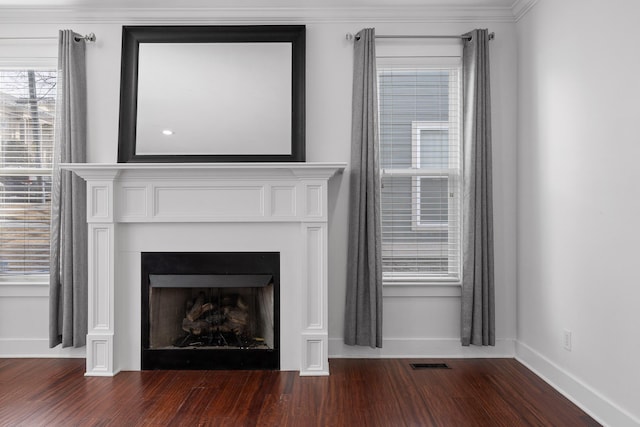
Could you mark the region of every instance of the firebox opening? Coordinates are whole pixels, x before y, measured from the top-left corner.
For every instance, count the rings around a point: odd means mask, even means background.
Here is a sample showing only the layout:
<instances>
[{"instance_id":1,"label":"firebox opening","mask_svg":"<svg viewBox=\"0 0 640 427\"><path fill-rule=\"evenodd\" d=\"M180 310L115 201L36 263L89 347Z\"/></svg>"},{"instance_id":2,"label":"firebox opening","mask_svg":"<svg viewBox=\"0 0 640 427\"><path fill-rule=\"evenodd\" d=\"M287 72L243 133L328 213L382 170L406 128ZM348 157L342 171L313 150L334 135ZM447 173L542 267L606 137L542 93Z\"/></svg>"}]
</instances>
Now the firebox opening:
<instances>
[{"instance_id":1,"label":"firebox opening","mask_svg":"<svg viewBox=\"0 0 640 427\"><path fill-rule=\"evenodd\" d=\"M249 348L274 349L273 318L273 289L272 276L264 276L263 282L254 287L248 278L246 287L227 286L227 279L233 277L235 282L242 282L243 276L181 275L150 275L150 306L150 349L159 349L178 348L182 349L199 348L214 348L218 349ZM225 282L222 286L211 286L216 283ZM199 286L189 286L194 284L196 278Z\"/></svg>"},{"instance_id":2,"label":"firebox opening","mask_svg":"<svg viewBox=\"0 0 640 427\"><path fill-rule=\"evenodd\" d=\"M244 253L143 253L143 282L142 369L277 369L279 365L279 312L278 307L279 253Z\"/></svg>"}]
</instances>

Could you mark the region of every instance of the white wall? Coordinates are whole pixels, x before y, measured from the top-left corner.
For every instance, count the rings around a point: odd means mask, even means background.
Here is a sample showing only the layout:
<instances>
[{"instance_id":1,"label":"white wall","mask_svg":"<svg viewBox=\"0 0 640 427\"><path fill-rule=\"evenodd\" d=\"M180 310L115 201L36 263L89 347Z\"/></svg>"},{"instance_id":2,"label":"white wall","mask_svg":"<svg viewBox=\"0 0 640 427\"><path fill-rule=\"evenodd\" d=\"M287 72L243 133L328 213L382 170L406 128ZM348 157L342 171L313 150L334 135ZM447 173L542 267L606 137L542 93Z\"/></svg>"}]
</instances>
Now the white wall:
<instances>
[{"instance_id":1,"label":"white wall","mask_svg":"<svg viewBox=\"0 0 640 427\"><path fill-rule=\"evenodd\" d=\"M346 249L348 194L348 172L330 182L329 282L330 356L495 356L513 356L515 336L515 219L516 57L515 24L507 22L421 23L407 23L391 19L386 22L365 22L356 18L333 23L323 19L291 22L307 25L307 161L348 162L350 153L351 93L353 44L345 39L346 32L353 33L364 27L375 26L379 34L460 34L474 28L487 27L496 33L496 40L492 42L492 64L495 185L496 244L497 346L493 348L462 348L459 343L459 288L435 287L420 290L402 289L387 293L384 304L384 323L385 345L383 351L342 345L346 270ZM117 148L121 34L121 24L93 22L89 24L72 23L1 25L0 36L56 35L58 28L71 28L80 33L96 32L98 42L87 47L89 114L88 157L90 162L116 162ZM20 322L0 311L0 324L11 325L0 329L0 333L18 339L22 333ZM34 299L23 298L11 301L25 310L47 311L46 298ZM34 320L35 338L46 338L46 314ZM11 349L1 343L4 335L0 335L0 354L10 353ZM50 354L42 345L36 355ZM0 296L0 307L7 302Z\"/></svg>"},{"instance_id":2,"label":"white wall","mask_svg":"<svg viewBox=\"0 0 640 427\"><path fill-rule=\"evenodd\" d=\"M640 274L637 268L640 236L640 198L638 194L640 146L638 139L640 58L637 45L637 21L640 14L640 4L635 0L541 0L517 25L519 34L518 227L518 357L550 381L602 421L613 426L640 425L640 370L637 362L640 355L639 324ZM572 332L572 351L563 349L563 330Z\"/></svg>"}]
</instances>

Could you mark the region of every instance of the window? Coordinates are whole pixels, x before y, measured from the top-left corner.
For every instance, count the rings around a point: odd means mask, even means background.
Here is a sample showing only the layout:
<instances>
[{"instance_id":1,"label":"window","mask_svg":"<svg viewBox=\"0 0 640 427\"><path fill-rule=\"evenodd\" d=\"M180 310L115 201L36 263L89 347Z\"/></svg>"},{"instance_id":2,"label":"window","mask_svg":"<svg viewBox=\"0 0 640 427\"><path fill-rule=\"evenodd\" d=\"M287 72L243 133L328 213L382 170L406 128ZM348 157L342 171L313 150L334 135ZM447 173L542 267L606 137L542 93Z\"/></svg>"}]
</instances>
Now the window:
<instances>
[{"instance_id":1,"label":"window","mask_svg":"<svg viewBox=\"0 0 640 427\"><path fill-rule=\"evenodd\" d=\"M382 186L382 243L383 279L385 284L416 284L432 282L458 282L460 278L460 239L461 219L460 214L461 170L460 147L460 68L458 60L451 64L438 64L427 58L379 58L378 63L380 134L380 154Z\"/></svg>"},{"instance_id":2,"label":"window","mask_svg":"<svg viewBox=\"0 0 640 427\"><path fill-rule=\"evenodd\" d=\"M51 70L23 69L0 69L0 279L32 279L49 273L49 243L51 176L54 133L56 83L56 72Z\"/></svg>"}]
</instances>

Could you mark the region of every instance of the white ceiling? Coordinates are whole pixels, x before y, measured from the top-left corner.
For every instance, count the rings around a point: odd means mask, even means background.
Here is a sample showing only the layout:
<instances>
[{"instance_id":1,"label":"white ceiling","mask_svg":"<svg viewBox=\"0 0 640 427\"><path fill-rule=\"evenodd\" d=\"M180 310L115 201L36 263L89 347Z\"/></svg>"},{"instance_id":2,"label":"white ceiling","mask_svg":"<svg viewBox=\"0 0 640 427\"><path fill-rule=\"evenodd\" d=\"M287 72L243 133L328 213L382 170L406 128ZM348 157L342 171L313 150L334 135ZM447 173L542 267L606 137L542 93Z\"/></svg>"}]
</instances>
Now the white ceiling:
<instances>
[{"instance_id":1,"label":"white ceiling","mask_svg":"<svg viewBox=\"0 0 640 427\"><path fill-rule=\"evenodd\" d=\"M511 8L520 0L267 0L115 0L0 0L0 7L11 7L75 8L87 9L98 8L148 8L152 9L159 8L178 8L182 9L195 8L323 8L348 8L385 7L392 8L415 7L459 8Z\"/></svg>"},{"instance_id":2,"label":"white ceiling","mask_svg":"<svg viewBox=\"0 0 640 427\"><path fill-rule=\"evenodd\" d=\"M393 21L404 22L415 20L434 22L454 21L459 22L515 22L539 0L0 0L0 23L35 22L47 23L62 22L103 22L170 23L221 22L263 23L272 22L300 22L301 18L307 22L337 22L345 19L350 22Z\"/></svg>"}]
</instances>

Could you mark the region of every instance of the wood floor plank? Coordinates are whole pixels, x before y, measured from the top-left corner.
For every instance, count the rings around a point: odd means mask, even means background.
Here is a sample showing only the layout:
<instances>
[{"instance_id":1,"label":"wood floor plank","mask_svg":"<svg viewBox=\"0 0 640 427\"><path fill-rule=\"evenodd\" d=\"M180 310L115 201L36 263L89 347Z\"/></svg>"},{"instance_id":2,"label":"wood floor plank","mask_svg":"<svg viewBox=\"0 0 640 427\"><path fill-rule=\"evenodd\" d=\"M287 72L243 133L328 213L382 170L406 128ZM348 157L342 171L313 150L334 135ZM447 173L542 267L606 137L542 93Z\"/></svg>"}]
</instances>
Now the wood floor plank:
<instances>
[{"instance_id":1,"label":"wood floor plank","mask_svg":"<svg viewBox=\"0 0 640 427\"><path fill-rule=\"evenodd\" d=\"M598 423L514 359L449 359L445 360L405 359L331 359L329 377L300 377L297 372L261 371L160 371L122 372L112 378L85 377L83 359L0 359L0 426L269 426L337 426L394 426L440 426L444 427L489 426L598 426ZM412 370L410 362L445 362L451 369Z\"/></svg>"}]
</instances>

